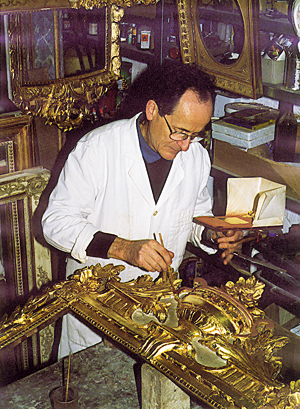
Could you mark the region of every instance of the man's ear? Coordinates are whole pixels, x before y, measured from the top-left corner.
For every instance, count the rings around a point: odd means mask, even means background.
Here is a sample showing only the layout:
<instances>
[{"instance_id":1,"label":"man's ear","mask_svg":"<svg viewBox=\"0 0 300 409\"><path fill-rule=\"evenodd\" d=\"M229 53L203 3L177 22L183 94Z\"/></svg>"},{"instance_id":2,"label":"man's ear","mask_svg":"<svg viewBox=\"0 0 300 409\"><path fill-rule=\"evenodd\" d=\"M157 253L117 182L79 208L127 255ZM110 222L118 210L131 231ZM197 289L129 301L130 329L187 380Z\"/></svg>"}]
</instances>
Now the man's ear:
<instances>
[{"instance_id":1,"label":"man's ear","mask_svg":"<svg viewBox=\"0 0 300 409\"><path fill-rule=\"evenodd\" d=\"M146 105L146 117L148 121L150 121L152 120L154 116L158 114L158 107L155 101L153 100L149 100Z\"/></svg>"}]
</instances>

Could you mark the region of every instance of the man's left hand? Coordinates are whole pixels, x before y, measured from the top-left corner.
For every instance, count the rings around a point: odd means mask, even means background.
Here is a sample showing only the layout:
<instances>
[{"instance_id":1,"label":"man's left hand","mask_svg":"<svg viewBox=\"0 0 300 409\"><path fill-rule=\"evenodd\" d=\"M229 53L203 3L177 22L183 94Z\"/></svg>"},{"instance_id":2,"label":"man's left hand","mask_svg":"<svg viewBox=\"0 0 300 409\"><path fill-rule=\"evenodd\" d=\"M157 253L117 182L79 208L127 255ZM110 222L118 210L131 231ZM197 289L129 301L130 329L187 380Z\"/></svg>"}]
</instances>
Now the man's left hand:
<instances>
[{"instance_id":1,"label":"man's left hand","mask_svg":"<svg viewBox=\"0 0 300 409\"><path fill-rule=\"evenodd\" d=\"M227 265L230 260L232 259L233 255L233 253L241 249L242 245L243 244L239 241L241 240L243 236L243 232L240 230L227 230L226 234L219 232L216 233L215 241L218 243L219 249L224 250L221 255L224 260L224 264Z\"/></svg>"}]
</instances>

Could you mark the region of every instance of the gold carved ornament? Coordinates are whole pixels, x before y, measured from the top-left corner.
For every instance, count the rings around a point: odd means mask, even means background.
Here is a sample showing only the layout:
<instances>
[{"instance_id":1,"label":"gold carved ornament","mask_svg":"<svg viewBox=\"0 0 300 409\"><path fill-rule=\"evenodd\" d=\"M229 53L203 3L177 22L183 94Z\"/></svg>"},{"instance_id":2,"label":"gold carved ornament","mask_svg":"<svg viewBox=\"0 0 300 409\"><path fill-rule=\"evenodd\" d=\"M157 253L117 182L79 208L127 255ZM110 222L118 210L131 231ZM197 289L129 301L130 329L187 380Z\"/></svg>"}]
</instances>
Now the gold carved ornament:
<instances>
[{"instance_id":1,"label":"gold carved ornament","mask_svg":"<svg viewBox=\"0 0 300 409\"><path fill-rule=\"evenodd\" d=\"M42 293L29 299L23 308L19 307L9 315L4 315L0 321L0 351L9 346L15 345L35 331L69 312L82 318L102 334L125 347L161 372L185 390L216 408L265 409L289 409L296 408L299 402L300 390L300 381L294 381L289 385L276 381L282 365L280 358L273 354L288 342L288 337L275 337L272 323L256 305L263 292L264 285L252 277L248 279L240 278L237 283L228 282L224 288L210 287L203 279L198 279L193 288L180 288L180 281L174 271L164 272L154 281L148 274L128 282L120 282L119 274L125 267L109 265L102 268L99 264L76 271L67 281L61 282L45 289Z\"/></svg>"},{"instance_id":2,"label":"gold carved ornament","mask_svg":"<svg viewBox=\"0 0 300 409\"><path fill-rule=\"evenodd\" d=\"M99 7L115 5L122 7L129 7L140 4L148 5L157 3L160 0L113 0L115 1L107 0L69 0L71 6L74 8L84 7L86 9L91 9L95 7Z\"/></svg>"},{"instance_id":3,"label":"gold carved ornament","mask_svg":"<svg viewBox=\"0 0 300 409\"><path fill-rule=\"evenodd\" d=\"M0 7L0 12L6 13L10 13L24 11L41 10L45 8L59 10L57 9L76 8L84 7L85 9L89 9L105 7L110 7L114 5L121 7L129 7L141 4L148 5L157 3L160 0L21 0L1 0Z\"/></svg>"}]
</instances>

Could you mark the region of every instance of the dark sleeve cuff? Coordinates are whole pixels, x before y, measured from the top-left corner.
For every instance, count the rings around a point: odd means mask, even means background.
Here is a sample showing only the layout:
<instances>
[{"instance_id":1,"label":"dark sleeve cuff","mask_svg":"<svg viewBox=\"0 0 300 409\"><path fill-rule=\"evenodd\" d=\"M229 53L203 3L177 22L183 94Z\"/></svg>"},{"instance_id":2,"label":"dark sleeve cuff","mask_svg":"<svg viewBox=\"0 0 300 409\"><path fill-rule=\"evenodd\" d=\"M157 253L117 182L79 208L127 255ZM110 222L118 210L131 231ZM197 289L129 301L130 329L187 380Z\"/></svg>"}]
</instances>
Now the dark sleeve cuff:
<instances>
[{"instance_id":1,"label":"dark sleeve cuff","mask_svg":"<svg viewBox=\"0 0 300 409\"><path fill-rule=\"evenodd\" d=\"M95 233L93 238L86 250L87 257L88 256L95 257L99 258L108 259L108 251L111 245L117 236L113 234L106 233L100 232L96 232L98 233Z\"/></svg>"},{"instance_id":2,"label":"dark sleeve cuff","mask_svg":"<svg viewBox=\"0 0 300 409\"><path fill-rule=\"evenodd\" d=\"M211 230L206 227L205 227L202 233L201 242L203 244L209 247L214 247L218 244L213 240L212 235L212 230Z\"/></svg>"}]
</instances>

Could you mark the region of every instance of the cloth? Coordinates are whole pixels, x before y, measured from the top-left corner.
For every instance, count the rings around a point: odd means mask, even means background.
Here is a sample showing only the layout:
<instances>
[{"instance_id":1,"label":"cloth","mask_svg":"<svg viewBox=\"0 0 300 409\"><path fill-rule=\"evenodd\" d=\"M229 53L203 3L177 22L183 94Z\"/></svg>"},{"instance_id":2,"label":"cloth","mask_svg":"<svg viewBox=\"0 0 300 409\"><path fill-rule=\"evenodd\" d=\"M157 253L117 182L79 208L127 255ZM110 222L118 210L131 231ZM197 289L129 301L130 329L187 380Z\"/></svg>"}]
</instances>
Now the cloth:
<instances>
[{"instance_id":1,"label":"cloth","mask_svg":"<svg viewBox=\"0 0 300 409\"><path fill-rule=\"evenodd\" d=\"M210 161L207 151L198 143L192 143L188 151L178 153L174 160L169 174L157 203L155 202L139 144L136 123L139 114L129 120L123 120L95 129L81 139L69 156L59 178L58 182L49 199L49 203L42 220L45 239L51 245L71 255L67 263L67 275L71 274L77 269L97 263L104 265L111 263L127 267L120 273L121 281L128 281L146 273L145 272L120 260L95 258L86 256L86 249L97 231L110 233L129 240L152 239L154 234L161 233L166 248L174 252L172 267L177 270L183 257L187 241L202 247L200 241L203 227L192 223L193 216L211 215L211 199L207 187L207 183L210 171ZM80 336L80 342L83 348L90 346L88 329L83 341ZM154 279L159 273L149 273ZM72 335L69 329L68 339Z\"/></svg>"}]
</instances>

